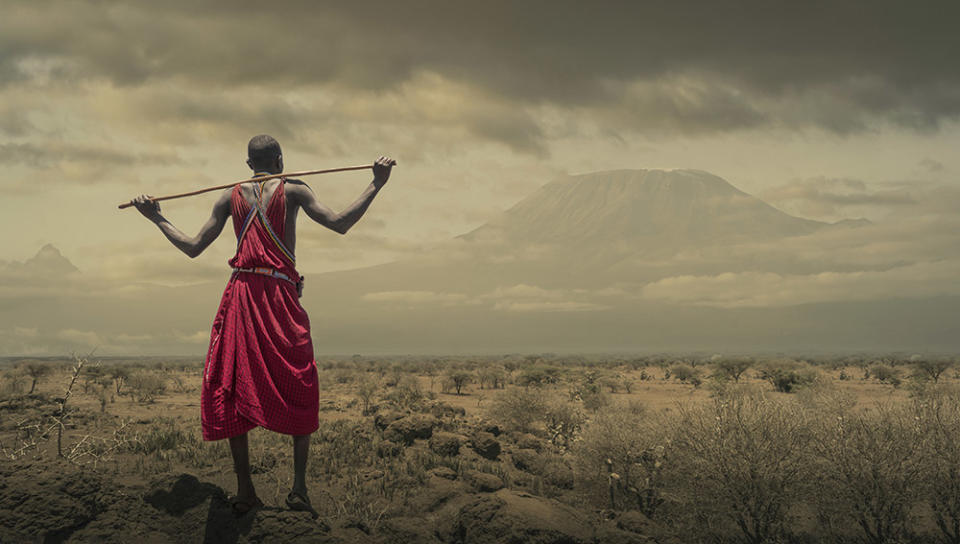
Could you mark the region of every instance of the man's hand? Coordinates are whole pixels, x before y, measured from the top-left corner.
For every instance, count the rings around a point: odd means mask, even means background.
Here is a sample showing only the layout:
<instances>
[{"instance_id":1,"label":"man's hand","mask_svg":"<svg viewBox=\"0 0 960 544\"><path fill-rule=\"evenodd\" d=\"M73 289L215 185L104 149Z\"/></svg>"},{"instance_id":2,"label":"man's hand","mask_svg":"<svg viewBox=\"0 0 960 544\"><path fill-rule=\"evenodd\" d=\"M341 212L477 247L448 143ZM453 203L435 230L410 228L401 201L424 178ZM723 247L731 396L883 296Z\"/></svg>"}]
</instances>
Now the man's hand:
<instances>
[{"instance_id":1,"label":"man's hand","mask_svg":"<svg viewBox=\"0 0 960 544\"><path fill-rule=\"evenodd\" d=\"M160 216L160 204L151 200L152 196L143 194L130 201L131 204L135 206L140 213L147 218L153 220Z\"/></svg>"},{"instance_id":2,"label":"man's hand","mask_svg":"<svg viewBox=\"0 0 960 544\"><path fill-rule=\"evenodd\" d=\"M395 160L385 156L381 156L374 164L373 170L374 174L374 182L378 187L384 185L387 181L390 175L392 166L397 164Z\"/></svg>"}]
</instances>

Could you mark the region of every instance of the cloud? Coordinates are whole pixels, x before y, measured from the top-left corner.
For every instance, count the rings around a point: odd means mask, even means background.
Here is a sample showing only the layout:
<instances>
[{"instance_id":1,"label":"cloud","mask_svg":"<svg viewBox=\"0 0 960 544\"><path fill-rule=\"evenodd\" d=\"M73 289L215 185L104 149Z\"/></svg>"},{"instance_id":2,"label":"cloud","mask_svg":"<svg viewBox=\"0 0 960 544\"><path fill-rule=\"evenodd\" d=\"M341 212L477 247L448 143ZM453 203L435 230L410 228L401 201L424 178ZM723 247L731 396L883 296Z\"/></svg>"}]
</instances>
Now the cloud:
<instances>
[{"instance_id":1,"label":"cloud","mask_svg":"<svg viewBox=\"0 0 960 544\"><path fill-rule=\"evenodd\" d=\"M99 334L93 331L86 331L74 329L64 329L59 331L55 334L55 338L71 344L76 344L89 347L95 347L103 343Z\"/></svg>"},{"instance_id":2,"label":"cloud","mask_svg":"<svg viewBox=\"0 0 960 544\"><path fill-rule=\"evenodd\" d=\"M865 130L879 121L927 131L960 114L960 76L946 52L956 50L959 39L950 23L960 15L956 2L936 2L923 8L890 0L872 4L870 10L856 4L821 6L800 4L788 8L763 4L735 6L698 2L673 2L654 5L624 2L590 7L571 0L554 2L484 2L465 6L436 1L419 2L399 11L386 1L322 4L292 1L277 9L250 2L185 3L60 2L53 11L43 2L17 4L0 22L0 80L9 85L29 83L49 86L98 80L129 87L175 81L180 88L211 91L264 85L277 89L321 85L377 94L396 88L427 71L517 106L534 107L549 103L564 108L606 108L612 102L641 129L652 126L714 131L764 126L814 126L841 133ZM520 136L521 147L537 141L539 128L524 121L522 112L512 126L509 117L474 118L472 131L495 138ZM270 38L269 47L249 37L249 21ZM389 13L390 24L371 27L383 13ZM192 110L202 116L215 109Z\"/></svg>"},{"instance_id":3,"label":"cloud","mask_svg":"<svg viewBox=\"0 0 960 544\"><path fill-rule=\"evenodd\" d=\"M729 308L746 307L774 307L825 302L858 301L897 298L919 298L960 294L960 289L955 280L960 270L960 260L946 259L941 261L919 263L882 270L868 270L849 272L824 272L805 275L750 271L737 273L729 272L711 276L684 275L665 278L645 285L641 291L641 297L648 300L663 301L691 305Z\"/></svg>"},{"instance_id":4,"label":"cloud","mask_svg":"<svg viewBox=\"0 0 960 544\"><path fill-rule=\"evenodd\" d=\"M802 215L816 217L828 217L842 215L848 212L848 208L869 206L893 208L917 204L917 199L914 193L916 189L901 185L890 188L876 185L869 185L861 180L848 178L832 178L821 176L819 177L797 180L765 190L762 194L763 199L777 204L788 203L796 206L796 210Z\"/></svg>"},{"instance_id":5,"label":"cloud","mask_svg":"<svg viewBox=\"0 0 960 544\"><path fill-rule=\"evenodd\" d=\"M467 296L462 294L452 293L440 293L429 291L405 290L407 291L386 291L369 293L362 295L361 299L366 301L377 302L417 304L436 304L449 305L467 302Z\"/></svg>"},{"instance_id":6,"label":"cloud","mask_svg":"<svg viewBox=\"0 0 960 544\"><path fill-rule=\"evenodd\" d=\"M609 306L591 303L570 301L562 302L543 301L539 302L519 302L501 301L494 305L493 309L512 312L569 312L592 311L608 309Z\"/></svg>"},{"instance_id":7,"label":"cloud","mask_svg":"<svg viewBox=\"0 0 960 544\"><path fill-rule=\"evenodd\" d=\"M479 301L493 301L492 309L496 311L519 312L571 312L594 311L608 309L609 305L596 303L590 300L598 296L615 297L620 294L620 290L612 287L600 290L578 289L547 289L539 286L522 283L507 287L498 287L493 290L478 297Z\"/></svg>"}]
</instances>

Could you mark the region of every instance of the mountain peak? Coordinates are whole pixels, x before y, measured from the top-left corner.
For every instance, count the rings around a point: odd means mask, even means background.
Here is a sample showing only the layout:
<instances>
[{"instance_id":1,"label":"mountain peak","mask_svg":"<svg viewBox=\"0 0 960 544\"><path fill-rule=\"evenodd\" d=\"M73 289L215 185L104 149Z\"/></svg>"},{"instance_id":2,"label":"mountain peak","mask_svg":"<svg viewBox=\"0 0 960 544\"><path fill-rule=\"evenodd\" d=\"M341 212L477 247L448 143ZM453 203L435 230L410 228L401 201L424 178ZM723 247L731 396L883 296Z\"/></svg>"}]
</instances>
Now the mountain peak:
<instances>
[{"instance_id":1,"label":"mountain peak","mask_svg":"<svg viewBox=\"0 0 960 544\"><path fill-rule=\"evenodd\" d=\"M23 263L24 267L44 273L66 274L79 271L68 258L63 256L59 249L50 243L47 243L32 257Z\"/></svg>"},{"instance_id":2,"label":"mountain peak","mask_svg":"<svg viewBox=\"0 0 960 544\"><path fill-rule=\"evenodd\" d=\"M491 239L509 241L515 244L543 244L607 246L612 243L639 249L652 247L675 248L679 246L708 244L720 241L764 239L810 233L826 224L791 216L740 190L719 176L697 169L617 169L566 176L548 183L489 223L462 237L466 239Z\"/></svg>"}]
</instances>

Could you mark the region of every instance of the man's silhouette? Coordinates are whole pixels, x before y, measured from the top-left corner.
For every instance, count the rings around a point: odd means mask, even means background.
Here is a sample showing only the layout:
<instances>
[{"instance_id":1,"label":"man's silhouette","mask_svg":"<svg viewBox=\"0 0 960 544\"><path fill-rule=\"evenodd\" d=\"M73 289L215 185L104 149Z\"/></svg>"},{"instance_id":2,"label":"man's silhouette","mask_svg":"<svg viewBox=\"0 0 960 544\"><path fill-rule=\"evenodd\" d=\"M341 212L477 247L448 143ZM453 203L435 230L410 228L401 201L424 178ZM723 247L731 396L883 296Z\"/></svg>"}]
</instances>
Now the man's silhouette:
<instances>
[{"instance_id":1,"label":"man's silhouette","mask_svg":"<svg viewBox=\"0 0 960 544\"><path fill-rule=\"evenodd\" d=\"M239 490L231 502L239 515L261 505L250 477L247 432L257 426L293 436L295 479L286 503L293 509L312 510L306 489L305 472L310 434L318 428L319 391L308 316L298 301L303 282L295 267L295 230L298 210L302 208L311 220L344 235L361 217L389 177L394 160L382 155L373 166L374 179L359 198L339 214L319 202L305 182L283 178L239 185L224 191L213 207L212 215L194 238L185 235L160 214L160 206L144 194L131 201L144 216L151 220L178 249L195 258L217 238L231 215L238 242L236 253L228 262L234 271L226 286L214 322L204 367L201 407L202 432L204 441L229 438ZM279 174L284 170L279 142L267 135L257 135L249 141L247 163L256 175Z\"/></svg>"}]
</instances>

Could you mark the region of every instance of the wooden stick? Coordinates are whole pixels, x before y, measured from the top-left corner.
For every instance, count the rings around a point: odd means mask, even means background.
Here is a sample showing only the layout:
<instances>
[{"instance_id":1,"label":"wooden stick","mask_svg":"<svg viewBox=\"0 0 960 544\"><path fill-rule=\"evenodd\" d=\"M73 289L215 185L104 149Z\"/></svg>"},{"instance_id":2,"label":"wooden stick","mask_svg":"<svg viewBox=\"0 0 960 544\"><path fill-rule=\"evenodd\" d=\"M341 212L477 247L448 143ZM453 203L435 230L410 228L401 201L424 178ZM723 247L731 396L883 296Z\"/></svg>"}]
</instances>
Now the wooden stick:
<instances>
[{"instance_id":1,"label":"wooden stick","mask_svg":"<svg viewBox=\"0 0 960 544\"><path fill-rule=\"evenodd\" d=\"M355 170L372 169L374 165L367 165L298 172L274 174L256 177L222 185L179 194L151 198L150 200L154 202L191 196L220 189L224 189L245 183L254 182L284 177L296 177L320 174ZM129 201L118 206L119 210L134 206Z\"/></svg>"}]
</instances>

